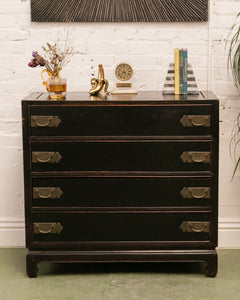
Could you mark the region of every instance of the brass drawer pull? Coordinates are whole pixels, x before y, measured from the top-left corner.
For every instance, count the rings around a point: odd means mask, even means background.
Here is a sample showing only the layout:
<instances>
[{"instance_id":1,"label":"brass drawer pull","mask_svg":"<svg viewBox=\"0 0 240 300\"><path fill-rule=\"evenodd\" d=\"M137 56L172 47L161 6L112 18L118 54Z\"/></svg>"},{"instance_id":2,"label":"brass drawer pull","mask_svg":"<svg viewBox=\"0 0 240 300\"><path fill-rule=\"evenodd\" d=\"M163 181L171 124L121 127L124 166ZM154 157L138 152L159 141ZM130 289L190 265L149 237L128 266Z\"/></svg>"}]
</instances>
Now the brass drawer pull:
<instances>
[{"instance_id":1,"label":"brass drawer pull","mask_svg":"<svg viewBox=\"0 0 240 300\"><path fill-rule=\"evenodd\" d=\"M209 232L210 228L210 222L203 222L189 221L185 221L180 225L180 229L184 232L194 232L198 233L205 232Z\"/></svg>"},{"instance_id":2,"label":"brass drawer pull","mask_svg":"<svg viewBox=\"0 0 240 300\"><path fill-rule=\"evenodd\" d=\"M63 194L62 190L58 187L34 187L33 190L33 198L36 199L40 199L38 198L45 199L59 199L62 195Z\"/></svg>"},{"instance_id":3,"label":"brass drawer pull","mask_svg":"<svg viewBox=\"0 0 240 300\"><path fill-rule=\"evenodd\" d=\"M59 152L32 152L32 162L35 163L59 163L62 157Z\"/></svg>"},{"instance_id":4,"label":"brass drawer pull","mask_svg":"<svg viewBox=\"0 0 240 300\"><path fill-rule=\"evenodd\" d=\"M31 127L58 127L61 122L60 118L57 116L31 116Z\"/></svg>"},{"instance_id":5,"label":"brass drawer pull","mask_svg":"<svg viewBox=\"0 0 240 300\"><path fill-rule=\"evenodd\" d=\"M180 120L181 124L185 127L210 127L211 120L211 116L209 115L184 115Z\"/></svg>"},{"instance_id":6,"label":"brass drawer pull","mask_svg":"<svg viewBox=\"0 0 240 300\"><path fill-rule=\"evenodd\" d=\"M199 199L210 199L210 187L185 187L181 190L180 194L181 194L183 198L192 199L192 198Z\"/></svg>"},{"instance_id":7,"label":"brass drawer pull","mask_svg":"<svg viewBox=\"0 0 240 300\"><path fill-rule=\"evenodd\" d=\"M210 152L201 152L185 151L187 152L183 152L180 157L184 163L210 163Z\"/></svg>"},{"instance_id":8,"label":"brass drawer pull","mask_svg":"<svg viewBox=\"0 0 240 300\"><path fill-rule=\"evenodd\" d=\"M59 223L35 223L33 224L34 230L34 234L59 234L63 230L63 226Z\"/></svg>"}]
</instances>

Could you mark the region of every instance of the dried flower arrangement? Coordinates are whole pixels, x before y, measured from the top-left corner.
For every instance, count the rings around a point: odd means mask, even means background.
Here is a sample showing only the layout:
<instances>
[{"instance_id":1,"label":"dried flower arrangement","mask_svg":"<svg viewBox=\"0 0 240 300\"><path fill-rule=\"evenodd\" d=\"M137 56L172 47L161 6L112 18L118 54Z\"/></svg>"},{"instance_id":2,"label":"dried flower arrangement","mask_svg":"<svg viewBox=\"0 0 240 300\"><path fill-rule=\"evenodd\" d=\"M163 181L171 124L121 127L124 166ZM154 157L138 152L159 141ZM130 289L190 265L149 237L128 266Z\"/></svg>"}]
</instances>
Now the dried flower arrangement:
<instances>
[{"instance_id":1,"label":"dried flower arrangement","mask_svg":"<svg viewBox=\"0 0 240 300\"><path fill-rule=\"evenodd\" d=\"M55 74L61 70L63 66L64 66L70 62L70 58L78 52L74 52L73 47L69 45L69 37L68 35L66 39L63 44L63 45L58 41L53 44L47 43L46 46L42 46L43 52L44 50L44 56L40 55L37 51L33 51L32 54L32 58L30 62L29 61L28 66L34 68L38 66L43 67L45 67L48 72L51 73L55 73Z\"/></svg>"}]
</instances>

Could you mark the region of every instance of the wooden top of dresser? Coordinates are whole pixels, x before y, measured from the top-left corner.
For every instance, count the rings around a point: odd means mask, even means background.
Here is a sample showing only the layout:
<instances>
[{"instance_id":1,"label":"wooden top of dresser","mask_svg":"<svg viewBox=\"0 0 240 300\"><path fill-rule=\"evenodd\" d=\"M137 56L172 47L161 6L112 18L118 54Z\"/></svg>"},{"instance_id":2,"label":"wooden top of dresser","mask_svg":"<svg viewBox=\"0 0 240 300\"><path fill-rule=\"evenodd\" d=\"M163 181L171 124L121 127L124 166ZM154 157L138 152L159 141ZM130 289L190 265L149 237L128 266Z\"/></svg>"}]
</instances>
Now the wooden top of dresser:
<instances>
[{"instance_id":1,"label":"wooden top of dresser","mask_svg":"<svg viewBox=\"0 0 240 300\"><path fill-rule=\"evenodd\" d=\"M159 91L139 91L137 95L133 94L126 94L110 95L100 94L92 96L87 92L68 92L65 100L59 101L48 100L48 93L39 92L35 92L30 94L23 99L23 101L45 101L46 105L48 103L54 104L52 103L64 103L74 101L84 101L90 102L94 101L99 102L99 101L104 102L119 102L124 101L122 102L129 101L139 102L146 101L153 101L151 102L159 101L188 100L186 101L192 100L196 101L211 100L218 100L216 96L210 91L200 91L198 95L164 95Z\"/></svg>"}]
</instances>

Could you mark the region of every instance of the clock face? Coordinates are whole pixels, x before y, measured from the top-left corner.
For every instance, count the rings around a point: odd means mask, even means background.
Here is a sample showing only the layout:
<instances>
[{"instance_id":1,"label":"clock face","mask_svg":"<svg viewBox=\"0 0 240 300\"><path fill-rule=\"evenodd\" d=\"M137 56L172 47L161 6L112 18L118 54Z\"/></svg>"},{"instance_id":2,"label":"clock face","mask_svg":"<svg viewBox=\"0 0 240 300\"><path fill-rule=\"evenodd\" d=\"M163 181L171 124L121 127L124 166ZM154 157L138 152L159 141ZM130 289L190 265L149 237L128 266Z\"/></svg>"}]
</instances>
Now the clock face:
<instances>
[{"instance_id":1,"label":"clock face","mask_svg":"<svg viewBox=\"0 0 240 300\"><path fill-rule=\"evenodd\" d=\"M122 63L118 65L115 70L115 74L118 79L122 81L126 81L130 79L133 75L133 70L131 66L130 65L125 63Z\"/></svg>"}]
</instances>

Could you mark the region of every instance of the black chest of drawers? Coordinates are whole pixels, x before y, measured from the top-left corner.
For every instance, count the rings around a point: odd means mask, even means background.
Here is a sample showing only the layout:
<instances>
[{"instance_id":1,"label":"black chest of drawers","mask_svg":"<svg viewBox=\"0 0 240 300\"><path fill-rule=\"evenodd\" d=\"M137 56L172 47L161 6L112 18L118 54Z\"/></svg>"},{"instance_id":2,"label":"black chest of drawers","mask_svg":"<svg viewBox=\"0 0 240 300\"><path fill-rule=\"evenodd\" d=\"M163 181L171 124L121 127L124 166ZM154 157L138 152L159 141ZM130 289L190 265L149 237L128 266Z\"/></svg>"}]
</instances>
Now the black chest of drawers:
<instances>
[{"instance_id":1,"label":"black chest of drawers","mask_svg":"<svg viewBox=\"0 0 240 300\"><path fill-rule=\"evenodd\" d=\"M25 193L26 245L29 250L27 257L27 272L30 277L37 277L37 263L42 261L65 262L162 262L167 261L192 262L206 261L208 266L207 276L215 276L217 271L217 255L215 249L217 245L218 193L218 99L210 92L202 92L197 96L182 96L176 101L173 96L164 96L159 92L142 92L137 95L125 95L102 97L90 96L86 93L68 93L66 101L46 101L46 94L34 93L22 100Z\"/></svg>"}]
</instances>

